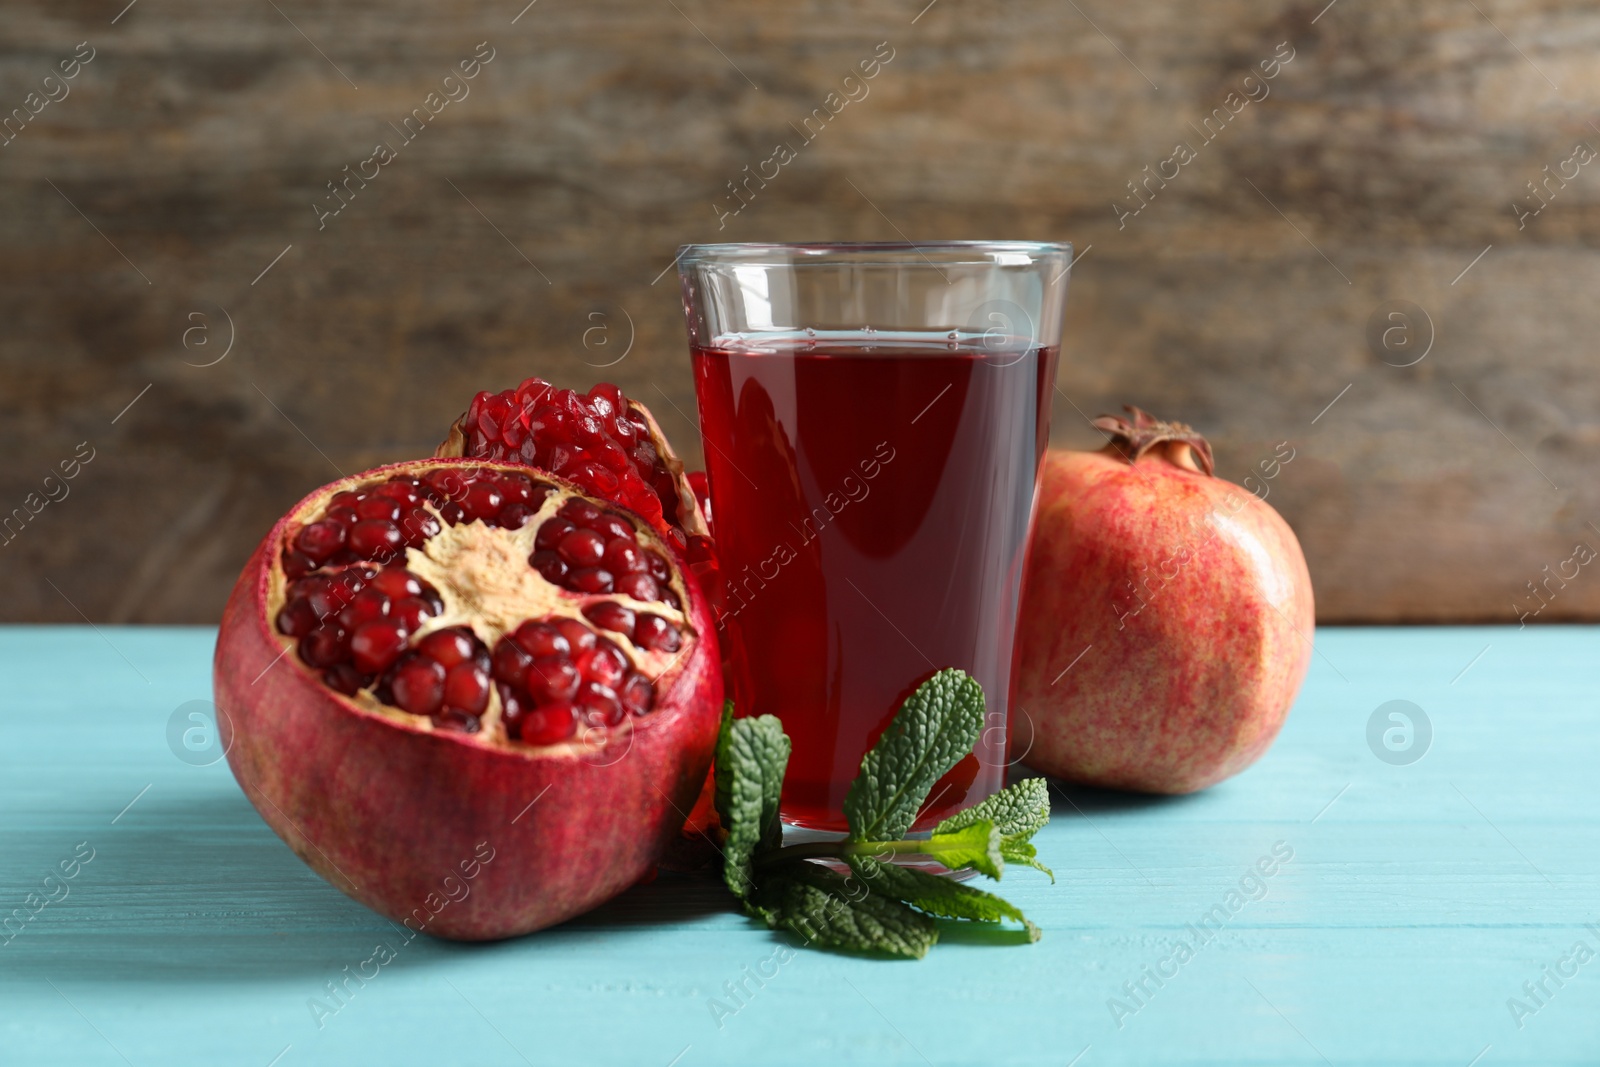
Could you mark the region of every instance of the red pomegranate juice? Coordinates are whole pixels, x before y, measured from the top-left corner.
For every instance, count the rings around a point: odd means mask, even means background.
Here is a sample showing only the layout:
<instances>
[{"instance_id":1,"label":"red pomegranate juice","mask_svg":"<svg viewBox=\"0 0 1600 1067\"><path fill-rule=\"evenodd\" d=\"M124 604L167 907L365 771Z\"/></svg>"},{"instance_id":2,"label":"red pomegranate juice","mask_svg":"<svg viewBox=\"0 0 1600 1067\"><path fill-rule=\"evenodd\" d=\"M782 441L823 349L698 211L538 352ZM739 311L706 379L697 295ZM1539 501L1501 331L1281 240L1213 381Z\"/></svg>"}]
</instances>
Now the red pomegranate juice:
<instances>
[{"instance_id":1,"label":"red pomegranate juice","mask_svg":"<svg viewBox=\"0 0 1600 1067\"><path fill-rule=\"evenodd\" d=\"M1019 346L1000 351L949 341L942 335L809 340L799 338L694 350L693 359L716 537L727 584L725 619L743 677L734 680L740 714L775 714L794 743L781 809L787 822L815 830L844 830L843 801L861 761L907 695L938 669L957 667L972 673L987 695L988 724L975 750L934 787L918 829L1002 788L1006 761L1006 728L1013 674L1013 634L1055 372L1057 349Z\"/></svg>"}]
</instances>

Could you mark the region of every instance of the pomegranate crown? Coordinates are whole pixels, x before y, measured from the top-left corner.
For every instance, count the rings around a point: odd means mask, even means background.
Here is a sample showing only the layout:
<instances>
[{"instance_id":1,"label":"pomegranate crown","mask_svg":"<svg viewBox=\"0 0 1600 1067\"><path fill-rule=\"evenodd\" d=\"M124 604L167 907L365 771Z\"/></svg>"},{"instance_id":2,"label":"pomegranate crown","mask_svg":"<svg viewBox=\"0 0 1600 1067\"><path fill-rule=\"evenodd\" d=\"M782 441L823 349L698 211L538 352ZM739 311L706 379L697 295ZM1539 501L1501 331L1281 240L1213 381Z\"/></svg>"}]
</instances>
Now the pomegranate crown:
<instances>
[{"instance_id":1,"label":"pomegranate crown","mask_svg":"<svg viewBox=\"0 0 1600 1067\"><path fill-rule=\"evenodd\" d=\"M1213 474L1214 461L1210 445L1202 435L1185 423L1163 421L1132 405L1123 406L1132 418L1103 414L1092 421L1094 426L1110 435L1108 445L1132 464L1155 446L1172 443L1188 446L1178 451L1189 454L1169 457L1178 465L1197 470L1209 476Z\"/></svg>"}]
</instances>

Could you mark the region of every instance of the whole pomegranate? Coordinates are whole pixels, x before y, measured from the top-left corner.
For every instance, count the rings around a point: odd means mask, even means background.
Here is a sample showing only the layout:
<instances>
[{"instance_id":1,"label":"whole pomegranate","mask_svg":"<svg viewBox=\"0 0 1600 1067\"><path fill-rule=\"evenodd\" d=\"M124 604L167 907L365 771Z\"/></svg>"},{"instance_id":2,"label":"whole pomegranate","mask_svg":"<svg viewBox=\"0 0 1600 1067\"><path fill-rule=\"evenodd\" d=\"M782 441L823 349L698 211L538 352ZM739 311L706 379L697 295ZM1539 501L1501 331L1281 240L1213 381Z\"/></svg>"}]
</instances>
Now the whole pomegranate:
<instances>
[{"instance_id":1,"label":"whole pomegranate","mask_svg":"<svg viewBox=\"0 0 1600 1067\"><path fill-rule=\"evenodd\" d=\"M1183 424L1161 422L1130 406L1131 419L1103 415L1095 425L1112 436L1098 452L1050 451L1046 458L1019 622L1018 706L1026 713L1014 720L1013 754L1045 773L1090 785L1160 793L1186 793L1205 788L1245 768L1263 753L1277 734L1309 666L1314 615L1310 578L1297 539L1282 518L1260 498L1212 475L1212 454L1204 438Z\"/></svg>"},{"instance_id":2,"label":"whole pomegranate","mask_svg":"<svg viewBox=\"0 0 1600 1067\"><path fill-rule=\"evenodd\" d=\"M504 463L435 458L379 468L328 485L299 502L267 535L242 573L225 610L214 662L219 729L232 770L259 813L299 856L342 891L415 929L460 940L498 938L539 929L586 911L642 878L675 836L705 779L718 729L722 691L715 635L702 596L679 551L636 514L584 494L568 481Z\"/></svg>"}]
</instances>

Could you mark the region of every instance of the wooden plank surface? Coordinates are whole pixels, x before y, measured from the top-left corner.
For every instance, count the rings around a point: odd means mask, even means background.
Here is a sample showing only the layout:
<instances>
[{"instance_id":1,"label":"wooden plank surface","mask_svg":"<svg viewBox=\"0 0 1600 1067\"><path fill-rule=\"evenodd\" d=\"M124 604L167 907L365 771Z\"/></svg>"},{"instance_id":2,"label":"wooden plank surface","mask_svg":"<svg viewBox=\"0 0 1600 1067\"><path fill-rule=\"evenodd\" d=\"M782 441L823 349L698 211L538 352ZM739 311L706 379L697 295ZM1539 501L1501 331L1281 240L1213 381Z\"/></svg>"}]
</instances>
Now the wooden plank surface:
<instances>
[{"instance_id":1,"label":"wooden plank surface","mask_svg":"<svg viewBox=\"0 0 1600 1067\"><path fill-rule=\"evenodd\" d=\"M570 924L490 946L400 940L393 927L312 875L257 818L222 765L179 760L166 732L178 708L209 695L210 630L82 627L0 629L0 671L8 693L0 723L0 903L19 908L84 843L94 854L65 884L69 891L0 946L0 1042L6 1064L644 1064L1283 1064L1591 1064L1600 1048L1600 958L1576 963L1575 944L1599 951L1600 787L1596 782L1595 628L1323 629L1307 687L1275 748L1246 774L1194 798L1158 800L1061 790L1039 851L1058 883L1021 869L1007 875L1003 891L1046 930L1039 944L953 929L923 962L879 962L804 951L774 958L785 943L738 915L716 883L665 876ZM1431 742L1409 765L1380 761L1365 739L1373 710L1396 698L1415 702L1430 721ZM328 1014L326 987L385 940L396 957ZM725 989L748 969L771 975L739 1004ZM1206 944L1187 928L1210 914L1214 933ZM1178 941L1194 942L1191 959L1174 964ZM1159 986L1143 975L1147 965L1170 975ZM1544 982L1537 1005L1522 984ZM1556 985L1545 964L1572 972Z\"/></svg>"},{"instance_id":2,"label":"wooden plank surface","mask_svg":"<svg viewBox=\"0 0 1600 1067\"><path fill-rule=\"evenodd\" d=\"M1284 439L1298 450L1270 493L1305 541L1323 621L1596 618L1600 587L1587 570L1530 592L1583 542L1600 549L1600 379L1593 373L1600 193L1573 146L1596 144L1598 12L1577 0L1434 0L1402 5L1287 3L842 2L359 0L330 5L163 0L21 0L0 21L0 110L38 106L0 151L0 516L62 490L43 481L84 442L96 458L0 550L0 619L73 622L212 622L254 541L286 506L335 474L427 451L474 392L537 372L574 386L608 376L653 405L685 454L699 454L672 259L681 241L1028 237L1073 240L1085 256L1075 273L1055 430L1058 443L1093 444L1084 418L1131 401L1212 434L1223 474L1240 481ZM407 143L399 127L483 43L495 57ZM729 187L789 140L799 155L733 215ZM400 147L332 218L329 188L382 142ZM69 83L44 82L82 43L94 54ZM883 42L894 56L869 82L844 82ZM1374 347L1398 301L1412 301L1411 328ZM824 105L840 110L807 142L802 123ZM1196 158L1162 167L1182 141Z\"/></svg>"}]
</instances>

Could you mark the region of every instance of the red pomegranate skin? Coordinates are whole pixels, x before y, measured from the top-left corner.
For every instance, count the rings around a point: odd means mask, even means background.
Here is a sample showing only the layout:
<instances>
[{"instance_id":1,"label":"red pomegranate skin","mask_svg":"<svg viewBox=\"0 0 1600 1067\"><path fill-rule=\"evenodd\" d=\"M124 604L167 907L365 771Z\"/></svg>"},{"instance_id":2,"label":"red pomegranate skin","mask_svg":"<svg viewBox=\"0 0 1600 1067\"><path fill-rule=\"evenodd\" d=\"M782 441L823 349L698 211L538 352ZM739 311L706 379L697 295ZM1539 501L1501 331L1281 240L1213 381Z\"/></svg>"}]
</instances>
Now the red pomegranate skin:
<instances>
[{"instance_id":1,"label":"red pomegranate skin","mask_svg":"<svg viewBox=\"0 0 1600 1067\"><path fill-rule=\"evenodd\" d=\"M1013 720L1013 755L1047 774L1093 786L1166 794L1184 794L1206 788L1246 768L1270 746L1286 716L1309 667L1314 619L1312 587L1301 549L1292 531L1275 510L1249 491L1169 458L1170 446L1158 447L1131 463L1114 449L1096 452L1051 450L1046 458L1019 623L1018 721Z\"/></svg>"},{"instance_id":2,"label":"red pomegranate skin","mask_svg":"<svg viewBox=\"0 0 1600 1067\"><path fill-rule=\"evenodd\" d=\"M720 723L722 684L712 621L696 589L685 611L700 640L658 687L655 709L614 746L585 755L507 745L493 747L470 736L422 730L362 709L329 688L291 651L286 654L268 619L269 564L294 516L338 490L410 465L397 464L325 486L302 501L267 535L246 566L225 609L213 668L219 730L233 774L260 815L300 858L340 890L411 929L458 941L500 939L539 930L588 911L647 876L680 829L706 778Z\"/></svg>"}]
</instances>

